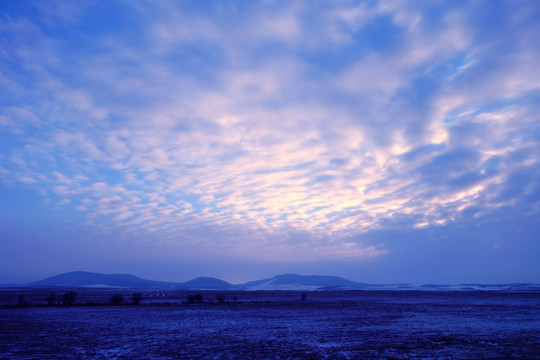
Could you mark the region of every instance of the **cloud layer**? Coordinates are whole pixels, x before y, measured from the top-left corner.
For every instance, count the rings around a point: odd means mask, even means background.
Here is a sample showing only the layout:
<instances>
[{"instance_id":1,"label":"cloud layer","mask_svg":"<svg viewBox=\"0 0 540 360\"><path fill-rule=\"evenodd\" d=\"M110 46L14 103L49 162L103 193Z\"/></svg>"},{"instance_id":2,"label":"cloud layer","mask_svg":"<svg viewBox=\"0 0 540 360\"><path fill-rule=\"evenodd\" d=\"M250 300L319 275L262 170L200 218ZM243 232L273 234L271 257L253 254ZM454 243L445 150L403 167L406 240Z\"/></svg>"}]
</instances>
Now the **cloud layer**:
<instances>
[{"instance_id":1,"label":"cloud layer","mask_svg":"<svg viewBox=\"0 0 540 360\"><path fill-rule=\"evenodd\" d=\"M537 215L540 209L539 163L540 46L538 42L540 7L534 2L474 2L424 3L400 1L274 2L185 2L165 1L101 3L6 2L0 20L0 30L3 34L0 73L0 182L37 191L57 212L78 213L81 229L119 241L171 246L181 253L228 255L275 261L378 258L396 250L391 243L370 234L391 229L421 229L445 226L497 214Z\"/></svg>"}]
</instances>

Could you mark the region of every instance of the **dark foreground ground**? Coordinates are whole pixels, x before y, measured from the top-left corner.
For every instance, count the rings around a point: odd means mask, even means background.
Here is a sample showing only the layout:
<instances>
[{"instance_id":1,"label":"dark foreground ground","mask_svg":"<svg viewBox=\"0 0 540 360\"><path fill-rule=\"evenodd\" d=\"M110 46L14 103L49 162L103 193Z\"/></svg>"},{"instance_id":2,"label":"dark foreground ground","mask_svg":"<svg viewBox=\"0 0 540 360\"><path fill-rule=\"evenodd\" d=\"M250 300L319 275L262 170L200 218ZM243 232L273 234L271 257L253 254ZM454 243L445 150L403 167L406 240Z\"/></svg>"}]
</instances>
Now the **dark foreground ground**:
<instances>
[{"instance_id":1,"label":"dark foreground ground","mask_svg":"<svg viewBox=\"0 0 540 360\"><path fill-rule=\"evenodd\" d=\"M0 309L0 359L7 359L218 359L540 359L540 293L450 292L387 292L309 292L305 301L301 301L301 293L223 293L226 303L217 304L216 293L203 293L206 304L181 304L187 297L187 293L146 292L140 306L5 307ZM79 303L89 298L106 300L111 291L89 290L78 295ZM0 302L18 296L16 290L0 293ZM26 292L27 299L43 299L47 292Z\"/></svg>"}]
</instances>

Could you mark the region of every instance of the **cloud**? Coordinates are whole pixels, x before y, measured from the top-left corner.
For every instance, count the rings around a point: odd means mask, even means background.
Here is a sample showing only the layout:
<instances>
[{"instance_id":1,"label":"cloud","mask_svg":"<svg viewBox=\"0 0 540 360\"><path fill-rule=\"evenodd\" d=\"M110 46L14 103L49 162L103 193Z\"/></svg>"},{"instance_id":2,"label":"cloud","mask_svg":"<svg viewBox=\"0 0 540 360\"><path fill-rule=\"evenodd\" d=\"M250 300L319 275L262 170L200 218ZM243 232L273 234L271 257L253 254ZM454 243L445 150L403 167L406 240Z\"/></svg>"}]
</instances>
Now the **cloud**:
<instances>
[{"instance_id":1,"label":"cloud","mask_svg":"<svg viewBox=\"0 0 540 360\"><path fill-rule=\"evenodd\" d=\"M86 217L84 226L148 243L180 244L192 251L212 251L270 259L371 258L389 254L385 242L369 243L369 234L393 225L409 229L447 226L473 213L479 216L519 203L530 212L538 212L537 183L532 174L538 174L538 130L537 106L540 76L537 66L540 50L535 39L537 5L512 5L502 33L490 34L483 11L501 16L509 5L461 3L448 5L384 1L322 4L324 12L307 3L215 4L208 9L196 4L170 2L109 5L91 5L47 9L37 6L44 18L29 18L18 12L2 18L1 27L6 30L7 51L0 57L4 70L0 82L9 92L11 106L3 107L0 122L2 131L1 180L37 189L57 205L77 209ZM106 7L116 22L105 19L102 30L89 31L91 16Z\"/></svg>"}]
</instances>

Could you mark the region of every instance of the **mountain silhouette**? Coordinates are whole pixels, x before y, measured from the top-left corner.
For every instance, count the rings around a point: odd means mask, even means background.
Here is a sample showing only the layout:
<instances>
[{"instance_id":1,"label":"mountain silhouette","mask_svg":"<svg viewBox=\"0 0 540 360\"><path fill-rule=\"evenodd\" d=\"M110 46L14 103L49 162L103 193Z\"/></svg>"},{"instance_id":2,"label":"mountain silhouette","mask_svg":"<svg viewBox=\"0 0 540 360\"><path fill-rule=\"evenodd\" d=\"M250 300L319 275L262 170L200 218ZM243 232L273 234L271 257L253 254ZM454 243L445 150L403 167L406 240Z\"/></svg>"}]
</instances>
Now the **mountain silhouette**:
<instances>
[{"instance_id":1,"label":"mountain silhouette","mask_svg":"<svg viewBox=\"0 0 540 360\"><path fill-rule=\"evenodd\" d=\"M166 282L143 279L130 274L105 274L80 271L76 271L58 275L25 285L28 286L51 287L55 286L74 287L111 287L141 289L199 290L236 290L257 291L288 290L306 291L341 290L412 290L435 291L540 291L540 284L519 283L499 284L468 284L450 285L440 284L436 285L430 284L415 286L408 284L391 284L383 285L359 283L335 276L285 274L263 279L235 285L220 279L211 277L199 277L186 282Z\"/></svg>"},{"instance_id":2,"label":"mountain silhouette","mask_svg":"<svg viewBox=\"0 0 540 360\"><path fill-rule=\"evenodd\" d=\"M198 278L191 280L187 282L178 284L177 287L180 289L198 289L202 290L206 289L211 290L232 290L238 287L220 279L209 277L198 277Z\"/></svg>"},{"instance_id":3,"label":"mountain silhouette","mask_svg":"<svg viewBox=\"0 0 540 360\"><path fill-rule=\"evenodd\" d=\"M295 290L295 289L299 290L303 289L307 290L340 289L362 289L367 287L368 285L344 279L339 277L333 276L284 274L272 278L254 281L239 285L240 289L253 290Z\"/></svg>"},{"instance_id":4,"label":"mountain silhouette","mask_svg":"<svg viewBox=\"0 0 540 360\"><path fill-rule=\"evenodd\" d=\"M171 288L175 287L175 283L157 281L142 279L133 275L125 274L105 274L79 271L61 274L29 284L33 286L62 286L85 287L113 287L136 288Z\"/></svg>"},{"instance_id":5,"label":"mountain silhouette","mask_svg":"<svg viewBox=\"0 0 540 360\"><path fill-rule=\"evenodd\" d=\"M148 280L137 277L133 275L123 274L105 274L79 271L57 275L40 281L27 284L33 286L61 286L84 287L111 287L134 288L153 288L187 290L304 290L357 289L364 288L368 285L358 283L334 276L319 276L313 275L307 276L303 275L289 274L279 275L272 278L254 281L243 284L234 285L220 279L209 277L199 277L183 283L167 282Z\"/></svg>"}]
</instances>

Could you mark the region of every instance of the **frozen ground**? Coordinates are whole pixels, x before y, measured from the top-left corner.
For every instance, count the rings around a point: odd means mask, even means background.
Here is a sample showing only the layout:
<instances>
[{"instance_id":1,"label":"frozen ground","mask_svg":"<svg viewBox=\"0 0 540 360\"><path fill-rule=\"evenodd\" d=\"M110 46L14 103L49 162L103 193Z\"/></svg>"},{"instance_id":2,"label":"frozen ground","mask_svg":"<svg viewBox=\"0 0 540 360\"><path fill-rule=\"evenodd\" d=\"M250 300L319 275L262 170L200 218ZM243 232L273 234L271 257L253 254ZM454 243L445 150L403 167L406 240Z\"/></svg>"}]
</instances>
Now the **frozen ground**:
<instances>
[{"instance_id":1,"label":"frozen ground","mask_svg":"<svg viewBox=\"0 0 540 360\"><path fill-rule=\"evenodd\" d=\"M0 359L70 359L74 358L125 359L394 359L540 359L540 293L396 292L379 292L307 293L307 301L301 301L298 293L262 293L236 294L238 303L190 305L105 306L4 308L0 310ZM149 299L145 298L144 303L149 304Z\"/></svg>"}]
</instances>

